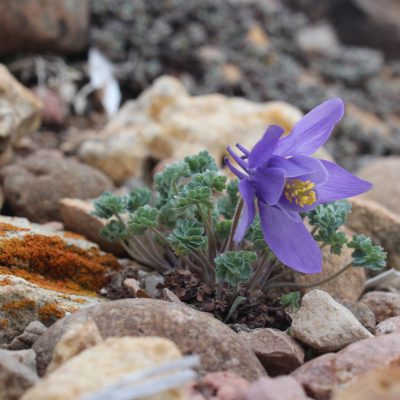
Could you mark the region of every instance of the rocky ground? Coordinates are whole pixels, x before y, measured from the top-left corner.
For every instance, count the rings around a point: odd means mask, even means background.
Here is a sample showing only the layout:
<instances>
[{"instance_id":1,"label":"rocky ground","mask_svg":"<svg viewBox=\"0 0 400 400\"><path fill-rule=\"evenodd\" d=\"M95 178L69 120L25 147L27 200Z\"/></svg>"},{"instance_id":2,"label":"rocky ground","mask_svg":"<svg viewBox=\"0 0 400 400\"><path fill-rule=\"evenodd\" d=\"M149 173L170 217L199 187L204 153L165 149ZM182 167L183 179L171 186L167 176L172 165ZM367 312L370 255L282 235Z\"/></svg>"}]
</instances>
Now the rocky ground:
<instances>
[{"instance_id":1,"label":"rocky ground","mask_svg":"<svg viewBox=\"0 0 400 400\"><path fill-rule=\"evenodd\" d=\"M399 6L395 0L385 0L379 9L373 0L330 1L300 0L159 1L93 0L28 1L29 7L7 0L0 16L0 207L0 399L126 399L112 385L130 373L137 388L137 398L153 399L286 400L394 400L400 398L400 222L400 50ZM388 271L374 277L355 267L329 283L304 293L299 311L270 313L266 304L260 304L255 313L239 312L230 326L184 302L187 289L198 284L182 276L182 286L131 261L121 246L101 239L99 232L106 222L93 216L93 199L105 191L123 193L151 182L151 176L168 162L207 149L222 164L226 145L238 142L251 147L269 124L280 124L288 132L303 114L323 100L338 95L346 101L346 115L319 157L334 160L375 185L372 191L351 201L352 209L345 232L365 233L388 252ZM294 274L291 279L298 283L314 283L348 265L350 252L334 255L324 250L324 269L319 276ZM97 76L87 58L87 48L99 48L114 67ZM121 109L116 100L115 82L121 90Z\"/></svg>"}]
</instances>

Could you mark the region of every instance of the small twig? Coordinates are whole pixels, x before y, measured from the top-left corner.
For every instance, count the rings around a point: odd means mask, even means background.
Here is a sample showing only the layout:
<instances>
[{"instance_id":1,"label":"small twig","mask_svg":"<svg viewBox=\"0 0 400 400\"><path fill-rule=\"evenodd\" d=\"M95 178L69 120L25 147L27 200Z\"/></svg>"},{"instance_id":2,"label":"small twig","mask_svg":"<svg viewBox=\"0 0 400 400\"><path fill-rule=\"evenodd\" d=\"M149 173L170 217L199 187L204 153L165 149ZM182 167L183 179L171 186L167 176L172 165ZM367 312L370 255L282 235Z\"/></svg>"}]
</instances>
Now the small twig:
<instances>
[{"instance_id":1,"label":"small twig","mask_svg":"<svg viewBox=\"0 0 400 400\"><path fill-rule=\"evenodd\" d=\"M232 250L233 244L233 240L239 221L240 217L243 207L244 203L241 197L236 207L233 219L232 224L228 238L227 245L226 244L227 251L228 251ZM223 248L221 252L224 250Z\"/></svg>"}]
</instances>

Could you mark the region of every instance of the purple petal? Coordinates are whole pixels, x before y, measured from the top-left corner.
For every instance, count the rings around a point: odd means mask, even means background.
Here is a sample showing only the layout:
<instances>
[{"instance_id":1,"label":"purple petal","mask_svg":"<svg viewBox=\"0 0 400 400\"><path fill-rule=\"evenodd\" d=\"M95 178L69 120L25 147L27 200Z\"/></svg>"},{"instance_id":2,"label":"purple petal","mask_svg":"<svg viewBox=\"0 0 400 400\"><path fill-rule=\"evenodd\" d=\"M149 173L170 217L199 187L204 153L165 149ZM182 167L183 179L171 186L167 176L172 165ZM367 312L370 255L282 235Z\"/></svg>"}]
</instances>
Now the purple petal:
<instances>
[{"instance_id":1,"label":"purple petal","mask_svg":"<svg viewBox=\"0 0 400 400\"><path fill-rule=\"evenodd\" d=\"M328 174L326 170L321 161L313 157L304 155L299 155L292 157L288 158L284 158L280 156L272 156L270 161L268 165L270 167L275 167L284 169L286 177L292 178L295 177L301 177L302 180L310 180L315 183L321 183L327 180Z\"/></svg>"},{"instance_id":2,"label":"purple petal","mask_svg":"<svg viewBox=\"0 0 400 400\"><path fill-rule=\"evenodd\" d=\"M233 165L227 157L225 157L224 160L225 163L232 172L233 173L240 179L244 179L248 177L248 176L240 171L235 167Z\"/></svg>"},{"instance_id":3,"label":"purple petal","mask_svg":"<svg viewBox=\"0 0 400 400\"><path fill-rule=\"evenodd\" d=\"M234 238L234 242L239 242L243 239L245 235L247 230L251 224L254 218L255 214L255 207L254 200L255 192L251 183L247 178L239 182L239 190L241 195L244 202L244 205L240 221L236 230Z\"/></svg>"},{"instance_id":4,"label":"purple petal","mask_svg":"<svg viewBox=\"0 0 400 400\"><path fill-rule=\"evenodd\" d=\"M277 144L284 131L284 129L276 125L271 125L264 134L263 138L259 141L257 143L252 150L248 155L249 165L250 168L254 168L262 166L267 164L274 151Z\"/></svg>"},{"instance_id":5,"label":"purple petal","mask_svg":"<svg viewBox=\"0 0 400 400\"><path fill-rule=\"evenodd\" d=\"M264 168L266 169L259 168L252 173L252 179L254 183L256 190L257 196L259 196L262 201L270 205L276 204L280 198L285 184L285 173L283 169L279 168Z\"/></svg>"},{"instance_id":6,"label":"purple petal","mask_svg":"<svg viewBox=\"0 0 400 400\"><path fill-rule=\"evenodd\" d=\"M341 167L331 162L324 160L320 160L323 164L328 172L329 176L328 180L317 188L320 203L326 203L355 196L370 190L372 186L369 182L360 179Z\"/></svg>"},{"instance_id":7,"label":"purple petal","mask_svg":"<svg viewBox=\"0 0 400 400\"><path fill-rule=\"evenodd\" d=\"M226 149L231 156L242 169L247 172L248 168L248 163L235 153L229 145Z\"/></svg>"},{"instance_id":8,"label":"purple petal","mask_svg":"<svg viewBox=\"0 0 400 400\"><path fill-rule=\"evenodd\" d=\"M259 207L261 222L265 240L270 248L276 256L282 263L296 271L310 274L322 272L322 255L318 245L304 225L300 217L296 220L291 219L282 211L279 208L271 207L259 202Z\"/></svg>"},{"instance_id":9,"label":"purple petal","mask_svg":"<svg viewBox=\"0 0 400 400\"><path fill-rule=\"evenodd\" d=\"M276 148L275 153L282 156L287 156L299 154L312 154L324 144L328 139L337 122L341 119L344 113L344 104L342 100L338 98L334 98L324 102L312 110L301 119L295 126L290 134L284 138L280 140Z\"/></svg>"},{"instance_id":10,"label":"purple petal","mask_svg":"<svg viewBox=\"0 0 400 400\"><path fill-rule=\"evenodd\" d=\"M238 143L237 142L236 147L245 155L243 156L241 157L245 159L246 159L250 153L250 151L243 146Z\"/></svg>"}]
</instances>

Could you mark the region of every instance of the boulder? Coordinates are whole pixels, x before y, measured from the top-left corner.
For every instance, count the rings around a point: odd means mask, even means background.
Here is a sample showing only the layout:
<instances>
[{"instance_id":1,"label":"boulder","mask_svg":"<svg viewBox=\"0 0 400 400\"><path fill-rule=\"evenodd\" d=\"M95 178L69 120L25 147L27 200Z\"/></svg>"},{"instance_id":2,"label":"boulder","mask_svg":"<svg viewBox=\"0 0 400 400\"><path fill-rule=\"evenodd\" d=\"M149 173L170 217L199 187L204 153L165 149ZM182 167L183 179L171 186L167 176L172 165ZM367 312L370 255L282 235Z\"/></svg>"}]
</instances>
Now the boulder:
<instances>
[{"instance_id":1,"label":"boulder","mask_svg":"<svg viewBox=\"0 0 400 400\"><path fill-rule=\"evenodd\" d=\"M393 317L400 316L400 294L396 293L377 291L373 291L368 293L367 293L362 297L361 302L365 303L374 313L376 318L377 324L389 318Z\"/></svg>"}]
</instances>

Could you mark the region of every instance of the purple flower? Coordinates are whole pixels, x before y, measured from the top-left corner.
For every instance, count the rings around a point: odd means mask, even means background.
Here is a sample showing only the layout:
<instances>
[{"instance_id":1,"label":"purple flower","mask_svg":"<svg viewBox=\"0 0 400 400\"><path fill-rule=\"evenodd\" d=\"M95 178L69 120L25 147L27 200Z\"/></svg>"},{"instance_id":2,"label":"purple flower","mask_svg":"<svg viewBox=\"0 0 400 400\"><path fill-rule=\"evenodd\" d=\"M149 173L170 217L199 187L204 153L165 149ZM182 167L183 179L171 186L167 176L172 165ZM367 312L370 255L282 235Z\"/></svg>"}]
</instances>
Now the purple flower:
<instances>
[{"instance_id":1,"label":"purple flower","mask_svg":"<svg viewBox=\"0 0 400 400\"><path fill-rule=\"evenodd\" d=\"M235 242L240 242L255 217L257 204L264 236L266 242L277 257L282 263L297 271L307 273L316 273L322 271L322 255L319 247L303 223L299 213L312 210L318 205L358 195L370 189L371 184L356 177L344 169L331 162L314 158L310 156L327 141L336 123L343 117L344 105L341 99L337 98L326 101L312 110L299 121L288 136L281 137L284 131L281 127L273 125L268 128L263 137L250 152L238 143L237 148L244 154L238 157L229 146L228 152L244 172L233 166L229 159L225 160L228 166L240 180L239 188L244 204L241 218L234 238Z\"/></svg>"}]
</instances>

